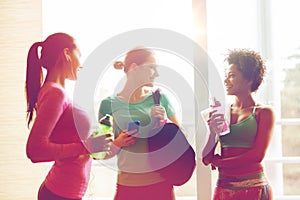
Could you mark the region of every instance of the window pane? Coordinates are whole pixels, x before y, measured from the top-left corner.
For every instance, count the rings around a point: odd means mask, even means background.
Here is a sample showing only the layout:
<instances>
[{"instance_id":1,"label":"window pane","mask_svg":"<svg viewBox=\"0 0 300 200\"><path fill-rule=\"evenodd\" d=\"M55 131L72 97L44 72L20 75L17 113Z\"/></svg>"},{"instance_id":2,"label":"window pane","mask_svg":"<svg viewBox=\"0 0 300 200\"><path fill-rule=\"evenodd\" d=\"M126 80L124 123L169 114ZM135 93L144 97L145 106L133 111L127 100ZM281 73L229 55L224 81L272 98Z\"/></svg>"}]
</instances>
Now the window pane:
<instances>
[{"instance_id":1,"label":"window pane","mask_svg":"<svg viewBox=\"0 0 300 200\"><path fill-rule=\"evenodd\" d=\"M217 66L222 69L224 59L224 55L228 49L239 48L246 48L257 49L258 45L257 38L258 34L259 34L257 26L258 18L257 20L258 13L257 8L256 1L250 0L245 0L241 1L231 0L224 1L214 0L208 0L207 3L208 45L208 51L210 56L214 61Z\"/></svg>"},{"instance_id":2,"label":"window pane","mask_svg":"<svg viewBox=\"0 0 300 200\"><path fill-rule=\"evenodd\" d=\"M300 185L300 168L299 164L285 164L283 165L284 175L284 194L287 195L300 195L300 189L299 191Z\"/></svg>"},{"instance_id":3,"label":"window pane","mask_svg":"<svg viewBox=\"0 0 300 200\"><path fill-rule=\"evenodd\" d=\"M300 156L300 135L299 131L300 129L300 125L295 126L289 125L284 125L286 126L282 126L282 136L283 152L283 156ZM300 180L300 177L299 178Z\"/></svg>"},{"instance_id":4,"label":"window pane","mask_svg":"<svg viewBox=\"0 0 300 200\"><path fill-rule=\"evenodd\" d=\"M299 9L300 2L296 0L282 0L280 1L272 1L273 15L272 13L273 39L273 46L272 50L278 67L283 69L282 77L281 104L281 112L282 118L300 118L300 103L299 105L300 96L295 94L299 94L300 90L300 53L299 49L300 45L300 27L295 25L300 17Z\"/></svg>"},{"instance_id":5,"label":"window pane","mask_svg":"<svg viewBox=\"0 0 300 200\"><path fill-rule=\"evenodd\" d=\"M280 88L281 118L300 118L299 91L300 93L300 67L298 63L300 62L299 55L300 35L300 28L294 24L297 24L300 16L299 10L300 2L296 0L282 0L278 1L272 1L272 14L271 18L272 22L272 50L274 67L278 70L281 78L281 86L277 83ZM299 131L300 125L282 125L282 150L283 156L300 156L300 150L299 146L300 138ZM283 170L284 192L285 195L299 195L300 177L299 164L283 164ZM276 118L280 119L280 115ZM298 120L290 119L291 120L297 121Z\"/></svg>"}]
</instances>

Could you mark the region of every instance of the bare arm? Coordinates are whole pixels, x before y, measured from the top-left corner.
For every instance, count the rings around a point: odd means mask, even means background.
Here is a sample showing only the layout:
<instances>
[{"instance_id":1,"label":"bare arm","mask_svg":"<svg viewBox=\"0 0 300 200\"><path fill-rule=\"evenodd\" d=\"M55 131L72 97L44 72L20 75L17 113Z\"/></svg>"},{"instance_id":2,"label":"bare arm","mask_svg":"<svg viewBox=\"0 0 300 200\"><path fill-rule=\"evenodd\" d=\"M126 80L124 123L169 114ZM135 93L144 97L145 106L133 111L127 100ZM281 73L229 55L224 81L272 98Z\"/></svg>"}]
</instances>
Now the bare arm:
<instances>
[{"instance_id":1,"label":"bare arm","mask_svg":"<svg viewBox=\"0 0 300 200\"><path fill-rule=\"evenodd\" d=\"M218 142L217 137L217 135L212 127L217 126L218 123L224 123L217 117L216 119L216 115L211 115L216 111L213 111L209 113L209 118L207 121L207 122L209 129L209 136L207 140L206 144L202 151L202 161L204 165L212 164L211 163L214 156L216 147Z\"/></svg>"},{"instance_id":2,"label":"bare arm","mask_svg":"<svg viewBox=\"0 0 300 200\"><path fill-rule=\"evenodd\" d=\"M168 119L178 126L182 131L182 129L181 124L179 122L176 115L171 115L173 116L169 116Z\"/></svg>"},{"instance_id":3,"label":"bare arm","mask_svg":"<svg viewBox=\"0 0 300 200\"><path fill-rule=\"evenodd\" d=\"M213 159L216 147L218 142L217 142L216 138L216 134L211 132L205 146L202 151L202 161L204 165L206 165L211 164L211 163Z\"/></svg>"}]
</instances>

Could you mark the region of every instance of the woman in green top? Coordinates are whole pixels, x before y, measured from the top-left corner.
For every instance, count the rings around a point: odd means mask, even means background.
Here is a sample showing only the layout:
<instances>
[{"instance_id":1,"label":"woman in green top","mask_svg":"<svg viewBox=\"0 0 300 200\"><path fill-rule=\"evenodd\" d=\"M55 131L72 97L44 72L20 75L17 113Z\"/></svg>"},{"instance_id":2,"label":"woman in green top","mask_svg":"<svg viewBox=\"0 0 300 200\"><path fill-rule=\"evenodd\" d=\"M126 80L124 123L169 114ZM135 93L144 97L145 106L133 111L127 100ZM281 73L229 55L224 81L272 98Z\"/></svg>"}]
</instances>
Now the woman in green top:
<instances>
[{"instance_id":1,"label":"woman in green top","mask_svg":"<svg viewBox=\"0 0 300 200\"><path fill-rule=\"evenodd\" d=\"M272 137L274 125L274 115L271 108L257 103L251 94L256 91L262 82L265 71L265 65L260 55L254 51L243 49L230 50L226 60L229 65L224 82L227 94L235 96L235 100L231 106L230 111L230 133L219 137L221 148L221 155L215 154L215 148L217 143L214 142L216 135L213 128L223 123L224 116L211 112L208 122L210 129L210 136L206 145L203 151L203 163L207 165L211 164L213 168L218 167L219 175L213 199L215 200L242 199L268 200L272 198L271 188L264 174L264 170L261 162L264 157Z\"/></svg>"},{"instance_id":2,"label":"woman in green top","mask_svg":"<svg viewBox=\"0 0 300 200\"><path fill-rule=\"evenodd\" d=\"M126 74L127 80L122 90L116 95L105 98L101 103L99 113L99 119L106 114L113 115L113 128L115 136L113 143L113 151L110 157L118 154L118 166L119 170L117 182L117 188L115 196L115 200L148 200L170 200L175 199L174 195L173 186L165 181L165 179L152 169L149 163L147 153L148 152L147 139L149 132L153 127L154 120L158 118L162 120L170 120L179 126L174 109L171 105L166 95L162 94L159 106L154 105L153 94L148 88L153 86L153 82L158 75L155 59L151 50L144 48L137 48L128 52L125 58L124 62L117 61L113 66L117 69L123 69ZM139 133L136 135L128 136L126 132L128 121L139 120L140 124Z\"/></svg>"}]
</instances>

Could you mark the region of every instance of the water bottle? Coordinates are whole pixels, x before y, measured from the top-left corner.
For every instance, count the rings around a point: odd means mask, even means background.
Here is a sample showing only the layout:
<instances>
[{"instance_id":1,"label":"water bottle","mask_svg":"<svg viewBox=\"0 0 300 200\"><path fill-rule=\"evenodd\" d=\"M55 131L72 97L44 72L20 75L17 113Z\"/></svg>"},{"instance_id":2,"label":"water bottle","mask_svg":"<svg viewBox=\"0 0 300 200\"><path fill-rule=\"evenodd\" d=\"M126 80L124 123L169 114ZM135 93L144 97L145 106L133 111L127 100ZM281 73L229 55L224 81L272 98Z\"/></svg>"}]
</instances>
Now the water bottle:
<instances>
[{"instance_id":1,"label":"water bottle","mask_svg":"<svg viewBox=\"0 0 300 200\"><path fill-rule=\"evenodd\" d=\"M210 107L212 111L216 110L217 111L213 114L221 114L223 115L224 123L214 128L215 133L216 133L220 136L227 134L230 132L229 126L225 118L225 107L221 105L221 104L214 96L211 100L211 103Z\"/></svg>"},{"instance_id":2,"label":"water bottle","mask_svg":"<svg viewBox=\"0 0 300 200\"><path fill-rule=\"evenodd\" d=\"M108 114L107 114L99 120L99 126L94 130L93 135L95 137L96 137L107 134L112 134L113 131L112 126L112 116ZM105 158L106 152L96 152L91 154L91 157L96 160L100 160Z\"/></svg>"}]
</instances>

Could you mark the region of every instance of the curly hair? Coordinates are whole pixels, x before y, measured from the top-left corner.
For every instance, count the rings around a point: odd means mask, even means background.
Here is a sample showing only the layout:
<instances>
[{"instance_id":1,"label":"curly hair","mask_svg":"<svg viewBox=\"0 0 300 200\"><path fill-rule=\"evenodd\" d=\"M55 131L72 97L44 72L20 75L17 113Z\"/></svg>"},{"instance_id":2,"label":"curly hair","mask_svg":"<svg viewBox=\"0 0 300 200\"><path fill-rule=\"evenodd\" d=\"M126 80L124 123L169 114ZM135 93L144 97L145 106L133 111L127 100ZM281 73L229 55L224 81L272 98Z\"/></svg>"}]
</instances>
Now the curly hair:
<instances>
[{"instance_id":1,"label":"curly hair","mask_svg":"<svg viewBox=\"0 0 300 200\"><path fill-rule=\"evenodd\" d=\"M237 68L247 80L253 80L253 82L251 86L251 91L253 92L257 91L258 88L261 84L263 80L265 74L266 68L265 63L259 53L255 51L247 49L232 49L234 50L229 50L229 51L226 58L225 57L225 61L227 61L229 65L234 64Z\"/></svg>"}]
</instances>

